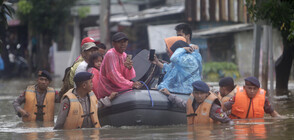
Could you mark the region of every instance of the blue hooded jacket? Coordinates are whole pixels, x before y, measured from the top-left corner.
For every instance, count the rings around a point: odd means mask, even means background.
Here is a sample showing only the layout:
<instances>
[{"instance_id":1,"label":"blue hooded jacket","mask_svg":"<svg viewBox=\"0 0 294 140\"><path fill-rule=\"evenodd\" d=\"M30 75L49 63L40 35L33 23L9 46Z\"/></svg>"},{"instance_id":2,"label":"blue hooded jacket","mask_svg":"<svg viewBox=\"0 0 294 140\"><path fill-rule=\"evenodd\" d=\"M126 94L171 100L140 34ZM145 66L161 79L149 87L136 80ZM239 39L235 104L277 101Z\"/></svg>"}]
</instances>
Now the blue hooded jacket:
<instances>
[{"instance_id":1,"label":"blue hooded jacket","mask_svg":"<svg viewBox=\"0 0 294 140\"><path fill-rule=\"evenodd\" d=\"M184 41L178 41L174 43L174 44L171 48L172 51L174 51L170 59L171 63L167 64L165 63L162 70L165 74L165 75L162 82L158 85L158 89L162 89L166 88L171 92L186 94L190 94L193 90L192 83L196 81L201 80L202 66L202 58L199 52L199 50L195 50L194 52L190 53L186 52L186 50L181 47L186 47L190 45L186 43L181 43ZM174 45L178 46L174 47Z\"/></svg>"}]
</instances>

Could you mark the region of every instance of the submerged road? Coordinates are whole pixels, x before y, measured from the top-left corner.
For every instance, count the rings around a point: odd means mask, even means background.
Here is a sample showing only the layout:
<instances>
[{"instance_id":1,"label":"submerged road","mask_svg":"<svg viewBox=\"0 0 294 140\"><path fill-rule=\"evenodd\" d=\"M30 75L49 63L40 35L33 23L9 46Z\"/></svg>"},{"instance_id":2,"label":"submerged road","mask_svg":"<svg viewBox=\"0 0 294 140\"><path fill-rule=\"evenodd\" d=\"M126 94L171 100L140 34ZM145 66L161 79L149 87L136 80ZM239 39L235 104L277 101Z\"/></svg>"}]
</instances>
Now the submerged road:
<instances>
[{"instance_id":1,"label":"submerged road","mask_svg":"<svg viewBox=\"0 0 294 140\"><path fill-rule=\"evenodd\" d=\"M216 125L208 125L188 126L184 124L182 125L160 126L124 126L120 127L106 126L100 129L88 129L64 131L65 130L53 130L53 124L23 123L15 114L15 112L12 106L12 101L23 92L26 86L30 84L34 84L34 81L30 80L22 80L18 79L16 80L12 80L6 81L0 80L0 138L3 139L182 139L250 139L294 139L294 98L292 95L288 98L275 97L272 103L278 112L286 117L285 119L278 119L272 118L268 115L263 119L235 120L235 125L224 124ZM54 81L51 86L59 88L61 83L59 79ZM290 82L289 87L292 91L294 88L294 82ZM209 83L217 88L217 83ZM56 121L56 115L55 116Z\"/></svg>"}]
</instances>

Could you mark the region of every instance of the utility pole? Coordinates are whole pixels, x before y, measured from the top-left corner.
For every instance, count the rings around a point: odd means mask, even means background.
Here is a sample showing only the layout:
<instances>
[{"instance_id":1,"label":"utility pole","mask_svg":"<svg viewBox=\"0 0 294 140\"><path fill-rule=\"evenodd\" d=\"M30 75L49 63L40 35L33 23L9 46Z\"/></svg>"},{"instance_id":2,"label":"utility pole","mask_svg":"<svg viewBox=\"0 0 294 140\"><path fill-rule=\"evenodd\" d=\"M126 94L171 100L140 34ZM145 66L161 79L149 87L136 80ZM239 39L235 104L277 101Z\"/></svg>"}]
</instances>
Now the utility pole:
<instances>
[{"instance_id":1,"label":"utility pole","mask_svg":"<svg viewBox=\"0 0 294 140\"><path fill-rule=\"evenodd\" d=\"M109 28L110 12L110 0L101 0L100 7L100 17L99 22L100 20L100 41L106 45L108 50L109 49L111 48L110 43L110 35Z\"/></svg>"},{"instance_id":2,"label":"utility pole","mask_svg":"<svg viewBox=\"0 0 294 140\"><path fill-rule=\"evenodd\" d=\"M69 57L67 66L71 66L73 64L74 60L74 59L78 57L80 53L80 47L81 49L80 44L81 42L80 37L81 39L80 32L80 18L76 15L74 15L74 36L71 48L70 56Z\"/></svg>"},{"instance_id":3,"label":"utility pole","mask_svg":"<svg viewBox=\"0 0 294 140\"><path fill-rule=\"evenodd\" d=\"M261 35L261 28L262 30L261 26L256 23L255 25L254 23L254 36L253 34L254 40L253 38L254 42L254 48L255 48L253 52L253 59L254 57L253 62L252 73L254 77L258 78L259 76L260 56L260 51Z\"/></svg>"},{"instance_id":4,"label":"utility pole","mask_svg":"<svg viewBox=\"0 0 294 140\"><path fill-rule=\"evenodd\" d=\"M264 38L263 42L264 41L263 51L262 64L262 85L263 89L267 90L268 88L267 89L268 81L268 70L269 66L268 66L269 50L269 37L270 29L269 25L264 25L264 30L263 32Z\"/></svg>"},{"instance_id":5,"label":"utility pole","mask_svg":"<svg viewBox=\"0 0 294 140\"><path fill-rule=\"evenodd\" d=\"M269 94L270 100L271 102L272 97L274 94L274 63L273 52L273 48L272 33L272 26L270 23L269 30L269 54L270 52L269 57L269 68L270 66L269 71L270 87Z\"/></svg>"}]
</instances>

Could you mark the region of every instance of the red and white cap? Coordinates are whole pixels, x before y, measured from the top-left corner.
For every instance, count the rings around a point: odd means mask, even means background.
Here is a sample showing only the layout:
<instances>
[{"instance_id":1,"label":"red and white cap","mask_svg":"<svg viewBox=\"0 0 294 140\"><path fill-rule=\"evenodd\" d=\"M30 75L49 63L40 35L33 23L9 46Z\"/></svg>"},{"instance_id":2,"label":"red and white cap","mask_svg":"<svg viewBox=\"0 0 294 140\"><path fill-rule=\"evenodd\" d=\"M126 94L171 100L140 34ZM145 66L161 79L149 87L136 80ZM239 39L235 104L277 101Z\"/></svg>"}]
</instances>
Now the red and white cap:
<instances>
[{"instance_id":1,"label":"red and white cap","mask_svg":"<svg viewBox=\"0 0 294 140\"><path fill-rule=\"evenodd\" d=\"M95 40L91 37L87 37L83 39L81 43L81 47L86 43L91 42L95 43Z\"/></svg>"}]
</instances>

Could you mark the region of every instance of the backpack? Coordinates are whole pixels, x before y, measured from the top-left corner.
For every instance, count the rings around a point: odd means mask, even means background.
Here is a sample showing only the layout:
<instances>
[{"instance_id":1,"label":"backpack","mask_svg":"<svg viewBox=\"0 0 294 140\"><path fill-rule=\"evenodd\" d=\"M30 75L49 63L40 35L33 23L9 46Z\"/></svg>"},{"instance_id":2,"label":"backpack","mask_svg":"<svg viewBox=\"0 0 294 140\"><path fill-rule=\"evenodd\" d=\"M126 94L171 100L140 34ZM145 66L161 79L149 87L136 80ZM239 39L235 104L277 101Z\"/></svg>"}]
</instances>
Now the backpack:
<instances>
[{"instance_id":1,"label":"backpack","mask_svg":"<svg viewBox=\"0 0 294 140\"><path fill-rule=\"evenodd\" d=\"M75 86L71 85L69 79L70 81L70 74L72 66L68 67L65 69L65 71L64 76L62 82L63 80L63 84L61 90L60 89L59 94L60 100L64 94L70 89L74 87Z\"/></svg>"}]
</instances>

